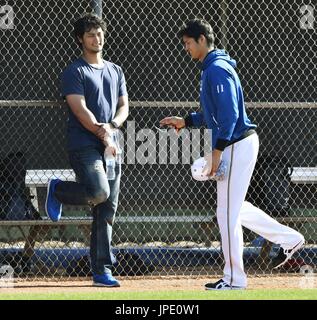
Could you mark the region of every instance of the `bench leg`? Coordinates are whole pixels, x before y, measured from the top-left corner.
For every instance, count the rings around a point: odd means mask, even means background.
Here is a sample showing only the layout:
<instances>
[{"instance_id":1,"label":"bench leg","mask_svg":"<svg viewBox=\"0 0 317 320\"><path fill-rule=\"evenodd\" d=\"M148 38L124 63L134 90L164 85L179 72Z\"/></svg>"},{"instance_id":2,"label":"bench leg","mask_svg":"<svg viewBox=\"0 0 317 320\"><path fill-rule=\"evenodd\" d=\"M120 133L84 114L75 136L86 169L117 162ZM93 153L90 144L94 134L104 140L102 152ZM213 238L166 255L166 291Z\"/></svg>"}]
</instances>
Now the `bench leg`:
<instances>
[{"instance_id":1,"label":"bench leg","mask_svg":"<svg viewBox=\"0 0 317 320\"><path fill-rule=\"evenodd\" d=\"M35 187L30 187L30 193L32 197L31 198L31 202L34 207L38 212L39 210L38 199L37 192L37 188Z\"/></svg>"}]
</instances>

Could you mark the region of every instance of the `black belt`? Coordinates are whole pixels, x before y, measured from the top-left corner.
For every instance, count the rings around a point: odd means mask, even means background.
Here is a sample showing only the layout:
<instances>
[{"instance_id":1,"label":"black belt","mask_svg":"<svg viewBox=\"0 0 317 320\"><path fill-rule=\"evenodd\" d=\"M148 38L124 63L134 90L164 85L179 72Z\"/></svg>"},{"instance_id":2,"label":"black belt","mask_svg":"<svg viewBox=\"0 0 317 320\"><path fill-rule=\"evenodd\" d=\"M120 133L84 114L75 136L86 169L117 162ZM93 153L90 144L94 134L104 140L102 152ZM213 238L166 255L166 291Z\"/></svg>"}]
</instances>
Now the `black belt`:
<instances>
[{"instance_id":1,"label":"black belt","mask_svg":"<svg viewBox=\"0 0 317 320\"><path fill-rule=\"evenodd\" d=\"M231 145L246 138L251 135L256 133L257 132L253 129L249 129L249 130L242 134L239 138L232 141L227 144L227 146Z\"/></svg>"}]
</instances>

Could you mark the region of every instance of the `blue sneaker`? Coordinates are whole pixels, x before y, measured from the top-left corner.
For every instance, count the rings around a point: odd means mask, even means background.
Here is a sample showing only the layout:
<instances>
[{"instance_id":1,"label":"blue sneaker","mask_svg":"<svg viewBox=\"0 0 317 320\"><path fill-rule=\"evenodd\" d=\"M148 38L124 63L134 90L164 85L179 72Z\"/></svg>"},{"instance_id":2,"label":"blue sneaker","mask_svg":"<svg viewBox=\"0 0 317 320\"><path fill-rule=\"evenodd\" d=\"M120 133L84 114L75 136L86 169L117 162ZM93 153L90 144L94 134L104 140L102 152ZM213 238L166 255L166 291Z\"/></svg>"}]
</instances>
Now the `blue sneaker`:
<instances>
[{"instance_id":1,"label":"blue sneaker","mask_svg":"<svg viewBox=\"0 0 317 320\"><path fill-rule=\"evenodd\" d=\"M54 195L55 189L57 184L63 180L57 179L50 179L48 184L47 191L47 195L45 205L45 210L47 214L48 217L54 222L56 222L60 220L62 212L62 203L59 201L57 199Z\"/></svg>"},{"instance_id":2,"label":"blue sneaker","mask_svg":"<svg viewBox=\"0 0 317 320\"><path fill-rule=\"evenodd\" d=\"M101 275L95 274L93 276L93 286L104 287L120 287L120 282L111 275L112 274L105 274Z\"/></svg>"}]
</instances>

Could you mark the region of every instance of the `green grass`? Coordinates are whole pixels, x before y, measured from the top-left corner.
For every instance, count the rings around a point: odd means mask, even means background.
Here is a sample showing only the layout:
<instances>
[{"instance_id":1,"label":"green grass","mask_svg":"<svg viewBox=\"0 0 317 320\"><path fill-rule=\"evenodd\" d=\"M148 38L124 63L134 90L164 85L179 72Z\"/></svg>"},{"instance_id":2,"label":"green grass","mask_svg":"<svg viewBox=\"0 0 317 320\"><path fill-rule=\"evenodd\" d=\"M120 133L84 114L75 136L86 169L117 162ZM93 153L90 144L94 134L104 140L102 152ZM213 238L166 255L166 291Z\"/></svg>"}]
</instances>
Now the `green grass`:
<instances>
[{"instance_id":1,"label":"green grass","mask_svg":"<svg viewBox=\"0 0 317 320\"><path fill-rule=\"evenodd\" d=\"M317 300L317 289L283 289L285 290L276 289L274 290L256 290L234 291L224 291L220 292L204 291L183 291L139 292L86 292L50 293L11 293L0 294L0 300Z\"/></svg>"}]
</instances>

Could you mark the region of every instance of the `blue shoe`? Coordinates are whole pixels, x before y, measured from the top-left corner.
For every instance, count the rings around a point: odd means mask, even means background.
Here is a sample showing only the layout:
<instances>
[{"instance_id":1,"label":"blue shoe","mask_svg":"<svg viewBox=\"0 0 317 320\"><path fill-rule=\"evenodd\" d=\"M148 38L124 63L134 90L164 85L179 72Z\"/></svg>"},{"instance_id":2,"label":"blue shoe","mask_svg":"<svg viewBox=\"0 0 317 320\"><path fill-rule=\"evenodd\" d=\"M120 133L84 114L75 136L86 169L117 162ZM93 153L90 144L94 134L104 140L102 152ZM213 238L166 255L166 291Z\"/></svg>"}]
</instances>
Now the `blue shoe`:
<instances>
[{"instance_id":1,"label":"blue shoe","mask_svg":"<svg viewBox=\"0 0 317 320\"><path fill-rule=\"evenodd\" d=\"M62 212L62 203L59 201L57 199L54 195L55 189L57 184L63 180L57 179L50 179L48 184L47 191L47 195L45 205L45 210L47 214L48 217L54 222L56 222L60 220Z\"/></svg>"},{"instance_id":2,"label":"blue shoe","mask_svg":"<svg viewBox=\"0 0 317 320\"><path fill-rule=\"evenodd\" d=\"M93 276L93 286L104 287L120 287L120 282L111 275L112 274L105 274L101 275L95 274Z\"/></svg>"}]
</instances>

